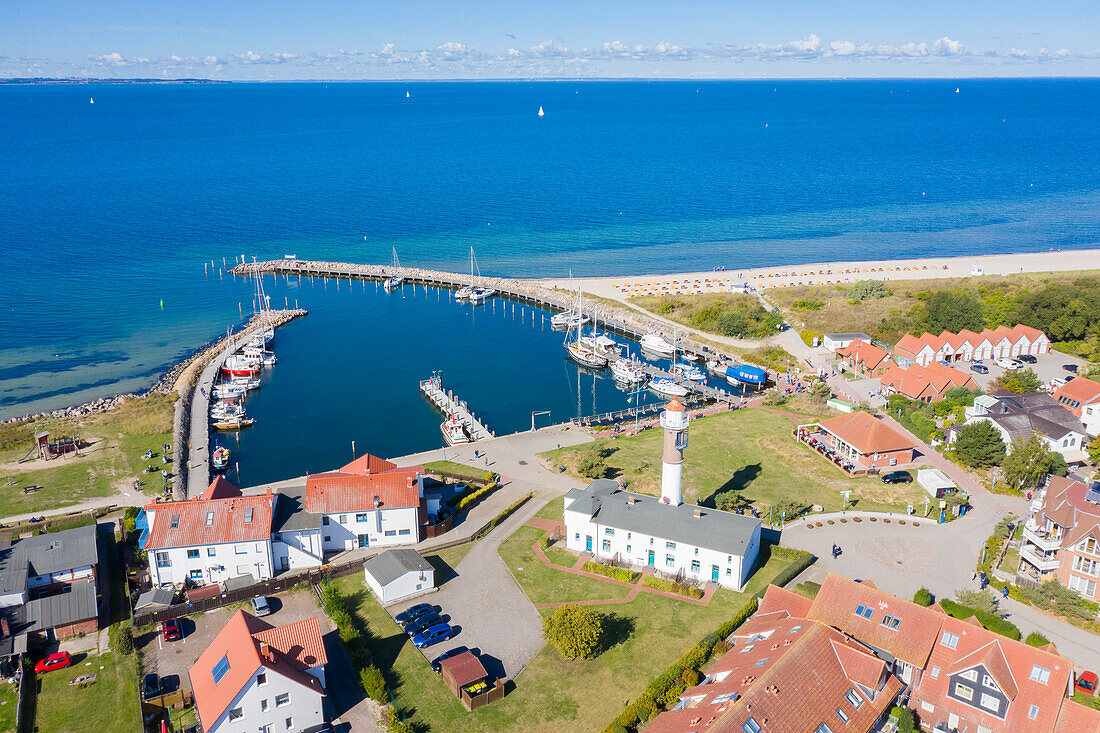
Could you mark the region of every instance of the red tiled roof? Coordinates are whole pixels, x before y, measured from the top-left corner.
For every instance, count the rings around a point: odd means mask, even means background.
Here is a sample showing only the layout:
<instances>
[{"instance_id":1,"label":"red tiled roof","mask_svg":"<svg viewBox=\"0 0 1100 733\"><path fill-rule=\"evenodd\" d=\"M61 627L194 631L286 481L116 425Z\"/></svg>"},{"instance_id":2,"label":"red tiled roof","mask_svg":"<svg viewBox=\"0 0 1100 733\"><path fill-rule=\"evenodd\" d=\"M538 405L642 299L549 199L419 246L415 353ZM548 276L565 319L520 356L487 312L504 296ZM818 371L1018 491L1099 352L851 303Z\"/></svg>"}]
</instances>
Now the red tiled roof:
<instances>
[{"instance_id":1,"label":"red tiled roof","mask_svg":"<svg viewBox=\"0 0 1100 733\"><path fill-rule=\"evenodd\" d=\"M926 346L931 347L933 351L938 350L940 344L937 338L931 334L925 333L920 338L907 334L903 335L899 340L895 346L895 351L904 351L914 356L921 352Z\"/></svg>"},{"instance_id":2,"label":"red tiled roof","mask_svg":"<svg viewBox=\"0 0 1100 733\"><path fill-rule=\"evenodd\" d=\"M1064 397L1081 404L1088 404L1100 398L1100 383L1084 377L1078 377L1067 382L1052 393L1052 397L1061 404L1061 399ZM1080 414L1078 409L1074 414ZM1068 409L1068 405L1062 404Z\"/></svg>"},{"instance_id":3,"label":"red tiled roof","mask_svg":"<svg viewBox=\"0 0 1100 733\"><path fill-rule=\"evenodd\" d=\"M341 468L339 472L361 474L365 475L370 474L382 473L393 470L397 468L396 464L387 460L368 454L364 454Z\"/></svg>"},{"instance_id":4,"label":"red tiled roof","mask_svg":"<svg viewBox=\"0 0 1100 733\"><path fill-rule=\"evenodd\" d=\"M210 730L261 666L291 679L321 695L325 694L319 680L295 664L290 663L279 651L265 659L260 654L259 642L255 635L269 632L275 627L239 609L188 671L195 698L200 720L204 729ZM218 682L214 682L213 671L223 657L228 661L228 669ZM311 623L317 627L317 618L312 618L300 623Z\"/></svg>"},{"instance_id":5,"label":"red tiled roof","mask_svg":"<svg viewBox=\"0 0 1100 733\"><path fill-rule=\"evenodd\" d=\"M407 468L394 468L381 473L364 474L335 471L308 476L304 504L305 510L312 513L329 514L341 512L366 511L377 507L387 509L419 506L420 500L417 477L423 472L423 467L416 466Z\"/></svg>"},{"instance_id":6,"label":"red tiled roof","mask_svg":"<svg viewBox=\"0 0 1100 733\"><path fill-rule=\"evenodd\" d=\"M885 360L889 359L889 354L880 348L856 338L848 346L839 348L835 351L840 357L853 359L855 363L864 365L870 369L875 369Z\"/></svg>"},{"instance_id":7,"label":"red tiled roof","mask_svg":"<svg viewBox=\"0 0 1100 733\"><path fill-rule=\"evenodd\" d=\"M178 547L193 547L225 543L270 540L274 498L270 490L266 494L253 496L231 496L227 498L199 499L155 503L145 506L146 512L155 512L150 533L145 549L160 549ZM207 491L217 496L218 491L212 491L214 485Z\"/></svg>"},{"instance_id":8,"label":"red tiled roof","mask_svg":"<svg viewBox=\"0 0 1100 733\"><path fill-rule=\"evenodd\" d=\"M257 641L265 642L284 656L288 662L303 670L328 662L317 618L312 617L282 626L275 627L252 634Z\"/></svg>"},{"instance_id":9,"label":"red tiled roof","mask_svg":"<svg viewBox=\"0 0 1100 733\"><path fill-rule=\"evenodd\" d=\"M878 453L915 448L912 441L869 414L861 411L819 421L820 427L848 443L864 454Z\"/></svg>"},{"instance_id":10,"label":"red tiled roof","mask_svg":"<svg viewBox=\"0 0 1100 733\"><path fill-rule=\"evenodd\" d=\"M760 601L755 615L757 616L777 611L784 611L791 617L807 618L813 600L779 586L769 585L766 589L763 597Z\"/></svg>"},{"instance_id":11,"label":"red tiled roof","mask_svg":"<svg viewBox=\"0 0 1100 733\"><path fill-rule=\"evenodd\" d=\"M1065 699L1062 704L1053 733L1100 733L1100 711L1090 707Z\"/></svg>"},{"instance_id":12,"label":"red tiled roof","mask_svg":"<svg viewBox=\"0 0 1100 733\"><path fill-rule=\"evenodd\" d=\"M973 668L978 665L982 665L1010 700L1014 699L1018 693L1018 689L1000 644L995 640L991 640L986 645L955 661L951 668L946 673L950 675L957 674ZM981 626L979 621L976 625Z\"/></svg>"},{"instance_id":13,"label":"red tiled roof","mask_svg":"<svg viewBox=\"0 0 1100 733\"><path fill-rule=\"evenodd\" d=\"M1033 343L1040 338L1046 338L1046 334L1041 330L1022 324L1017 324L1014 328L1017 332L1025 336Z\"/></svg>"},{"instance_id":14,"label":"red tiled roof","mask_svg":"<svg viewBox=\"0 0 1100 733\"><path fill-rule=\"evenodd\" d=\"M218 476L200 496L199 498L206 500L215 499L236 497L242 495L241 490L222 476Z\"/></svg>"}]
</instances>

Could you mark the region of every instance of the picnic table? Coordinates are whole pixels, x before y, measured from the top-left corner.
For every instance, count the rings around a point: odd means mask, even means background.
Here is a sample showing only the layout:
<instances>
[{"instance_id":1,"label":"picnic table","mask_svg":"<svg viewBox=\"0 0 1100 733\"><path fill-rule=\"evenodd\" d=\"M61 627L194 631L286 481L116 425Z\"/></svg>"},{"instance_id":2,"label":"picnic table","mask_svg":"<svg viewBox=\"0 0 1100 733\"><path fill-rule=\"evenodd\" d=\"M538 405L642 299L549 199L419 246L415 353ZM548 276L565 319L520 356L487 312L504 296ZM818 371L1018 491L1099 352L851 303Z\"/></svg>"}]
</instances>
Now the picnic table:
<instances>
[{"instance_id":1,"label":"picnic table","mask_svg":"<svg viewBox=\"0 0 1100 733\"><path fill-rule=\"evenodd\" d=\"M72 678L69 682L69 686L75 686L83 688L96 683L97 679L97 673L89 673Z\"/></svg>"},{"instance_id":2,"label":"picnic table","mask_svg":"<svg viewBox=\"0 0 1100 733\"><path fill-rule=\"evenodd\" d=\"M31 485L29 486L25 486L22 490L23 494L27 494L35 492L43 488L42 486L38 485Z\"/></svg>"}]
</instances>

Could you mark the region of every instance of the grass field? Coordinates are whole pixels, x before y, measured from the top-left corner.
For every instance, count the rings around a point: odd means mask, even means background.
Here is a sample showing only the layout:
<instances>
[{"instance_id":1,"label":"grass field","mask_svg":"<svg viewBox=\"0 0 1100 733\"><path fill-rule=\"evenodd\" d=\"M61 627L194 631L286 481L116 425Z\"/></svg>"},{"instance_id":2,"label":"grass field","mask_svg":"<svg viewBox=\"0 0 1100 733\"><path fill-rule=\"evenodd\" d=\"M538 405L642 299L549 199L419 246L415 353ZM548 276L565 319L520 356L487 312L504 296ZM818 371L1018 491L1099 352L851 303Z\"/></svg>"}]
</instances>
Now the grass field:
<instances>
[{"instance_id":1,"label":"grass field","mask_svg":"<svg viewBox=\"0 0 1100 733\"><path fill-rule=\"evenodd\" d=\"M630 698L636 697L655 676L744 605L750 595L762 589L788 563L771 557L752 579L744 595L720 589L709 606L703 607L643 592L631 603L600 606L599 611L616 616L617 642L593 660L564 661L552 648L544 648L516 678L516 686L505 698L469 714L373 598L363 594L360 612L380 639L376 644L379 657L388 662L401 681L395 692L398 705L410 715L418 731L510 732L531 733L550 730L571 731L596 731L608 723ZM531 546L541 532L524 526L503 544L499 552L529 596L554 601L623 596L624 587L547 568L537 561ZM362 581L355 576L341 580L349 593L362 591ZM530 572L537 564L543 570Z\"/></svg>"},{"instance_id":2,"label":"grass field","mask_svg":"<svg viewBox=\"0 0 1100 733\"><path fill-rule=\"evenodd\" d=\"M18 686L4 682L0 682L0 733L13 733L16 728L16 717L18 702Z\"/></svg>"},{"instance_id":3,"label":"grass field","mask_svg":"<svg viewBox=\"0 0 1100 733\"><path fill-rule=\"evenodd\" d=\"M141 715L137 687L135 656L119 657L111 653L99 655L77 655L77 664L70 668L40 675L36 707L36 733L72 733L76 731L141 731ZM83 689L68 685L70 679L85 673L96 673L97 682Z\"/></svg>"},{"instance_id":4,"label":"grass field","mask_svg":"<svg viewBox=\"0 0 1100 733\"><path fill-rule=\"evenodd\" d=\"M807 504L819 504L829 511L841 509L840 490L852 490L850 506L865 510L905 511L907 504L923 504L924 491L914 485L886 485L874 477L849 478L827 460L794 440L790 433L795 425L788 417L758 409L746 409L694 420L691 425L689 443L685 453L683 489L685 502L711 501L716 494L731 489L742 490L744 496L761 509L783 499L797 499ZM602 438L589 445L611 452L605 460L610 476L627 480L629 490L658 496L660 482L661 430L650 430L635 436L614 439ZM564 465L573 476L587 447L578 446L551 451L546 454L551 461Z\"/></svg>"},{"instance_id":5,"label":"grass field","mask_svg":"<svg viewBox=\"0 0 1100 733\"><path fill-rule=\"evenodd\" d=\"M468 481L474 481L483 483L491 476L491 472L455 462L443 460L427 462L423 464L424 468L429 472L436 471L440 471L459 476Z\"/></svg>"},{"instance_id":6,"label":"grass field","mask_svg":"<svg viewBox=\"0 0 1100 733\"><path fill-rule=\"evenodd\" d=\"M27 513L66 506L116 493L120 487L129 487L135 479L143 479L146 493L158 493L164 486L159 474L141 474L144 466L153 465L159 470L163 467L158 456L151 463L140 458L150 448L159 454L163 443L171 444L172 398L164 395L154 395L147 398L131 400L113 411L88 416L76 421L46 420L6 427L2 442L7 447L0 452L0 505L6 515ZM52 437L75 434L91 443L82 456L71 455L45 463L38 461L19 464L19 460L33 444L33 434L40 426L49 429ZM38 484L44 488L30 494L23 494L22 487Z\"/></svg>"},{"instance_id":7,"label":"grass field","mask_svg":"<svg viewBox=\"0 0 1100 733\"><path fill-rule=\"evenodd\" d=\"M780 319L766 310L755 297L745 294L716 293L693 295L641 296L627 299L631 305L700 331L734 338L757 339L774 335Z\"/></svg>"}]
</instances>

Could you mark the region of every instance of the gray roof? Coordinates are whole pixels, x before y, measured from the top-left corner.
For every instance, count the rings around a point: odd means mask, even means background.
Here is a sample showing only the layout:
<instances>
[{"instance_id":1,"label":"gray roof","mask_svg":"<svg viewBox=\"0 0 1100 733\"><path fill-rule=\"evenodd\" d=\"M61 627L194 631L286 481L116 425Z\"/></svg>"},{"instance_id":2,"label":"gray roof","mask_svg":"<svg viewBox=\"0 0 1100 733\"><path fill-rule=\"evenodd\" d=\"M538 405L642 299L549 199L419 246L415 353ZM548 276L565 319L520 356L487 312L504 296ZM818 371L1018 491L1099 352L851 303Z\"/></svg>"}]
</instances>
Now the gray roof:
<instances>
[{"instance_id":1,"label":"gray roof","mask_svg":"<svg viewBox=\"0 0 1100 733\"><path fill-rule=\"evenodd\" d=\"M153 588L140 594L134 605L135 610L153 606L162 607L166 607L171 605L174 598L174 593L171 589L159 588Z\"/></svg>"},{"instance_id":2,"label":"gray roof","mask_svg":"<svg viewBox=\"0 0 1100 733\"><path fill-rule=\"evenodd\" d=\"M763 522L758 519L690 504L683 504L674 507L660 502L658 497L621 491L617 482L609 479L597 479L585 489L574 489L566 494L566 499L573 499L566 510L582 512L600 525L640 533L730 554L743 555ZM632 506L628 500L632 497L635 502ZM589 506L595 506L595 511L589 511ZM698 509L700 516L694 516Z\"/></svg>"},{"instance_id":3,"label":"gray roof","mask_svg":"<svg viewBox=\"0 0 1100 733\"><path fill-rule=\"evenodd\" d=\"M70 592L30 600L21 609L22 619L25 625L20 631L42 631L93 618L98 616L95 584L92 579L82 579L69 584Z\"/></svg>"},{"instance_id":4,"label":"gray roof","mask_svg":"<svg viewBox=\"0 0 1100 733\"><path fill-rule=\"evenodd\" d=\"M322 515L304 511L303 504L305 485L282 488L277 495L276 504L272 524L272 532L312 530L320 530L322 523Z\"/></svg>"},{"instance_id":5,"label":"gray roof","mask_svg":"<svg viewBox=\"0 0 1100 733\"><path fill-rule=\"evenodd\" d=\"M364 570L372 576L379 584L384 586L409 572L433 570L433 566L413 549L402 548L388 550L368 559L364 563Z\"/></svg>"},{"instance_id":6,"label":"gray roof","mask_svg":"<svg viewBox=\"0 0 1100 733\"><path fill-rule=\"evenodd\" d=\"M257 580L251 575L241 575L226 579L221 583L224 592L228 592L251 587L257 584Z\"/></svg>"},{"instance_id":7,"label":"gray roof","mask_svg":"<svg viewBox=\"0 0 1100 733\"><path fill-rule=\"evenodd\" d=\"M98 564L97 525L92 525L15 540L9 548L0 550L0 594L24 592L28 577L40 576L85 566Z\"/></svg>"},{"instance_id":8,"label":"gray roof","mask_svg":"<svg viewBox=\"0 0 1100 733\"><path fill-rule=\"evenodd\" d=\"M859 332L845 332L843 333L827 333L822 336L832 339L830 340L845 340L859 338L868 342L871 337L865 333Z\"/></svg>"},{"instance_id":9,"label":"gray roof","mask_svg":"<svg viewBox=\"0 0 1100 733\"><path fill-rule=\"evenodd\" d=\"M1001 426L1009 435L1011 440L1025 440L1036 431L1056 441L1071 432L1086 434L1085 428L1079 419L1069 411L1057 403L1052 396L1044 392L1017 394L1002 391L992 395L998 400L996 404L988 407L986 413L980 413L975 417L986 417Z\"/></svg>"}]
</instances>

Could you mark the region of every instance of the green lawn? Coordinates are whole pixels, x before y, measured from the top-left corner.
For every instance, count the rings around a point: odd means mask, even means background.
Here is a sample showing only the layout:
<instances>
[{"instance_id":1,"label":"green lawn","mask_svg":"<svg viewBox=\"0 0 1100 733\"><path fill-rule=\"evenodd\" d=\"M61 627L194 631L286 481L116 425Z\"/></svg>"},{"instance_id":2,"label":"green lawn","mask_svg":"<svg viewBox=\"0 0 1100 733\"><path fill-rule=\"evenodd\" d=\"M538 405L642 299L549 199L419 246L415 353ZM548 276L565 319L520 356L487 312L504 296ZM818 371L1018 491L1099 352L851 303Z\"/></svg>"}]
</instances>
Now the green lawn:
<instances>
[{"instance_id":1,"label":"green lawn","mask_svg":"<svg viewBox=\"0 0 1100 733\"><path fill-rule=\"evenodd\" d=\"M36 707L36 733L72 733L76 731L141 731L141 714L137 686L135 656L118 657L110 652L98 656L77 654L77 662L74 667L40 675ZM97 683L81 690L68 684L72 678L85 673L96 673Z\"/></svg>"},{"instance_id":2,"label":"green lawn","mask_svg":"<svg viewBox=\"0 0 1100 733\"><path fill-rule=\"evenodd\" d=\"M535 604L577 600L588 600L621 598L627 595L629 588L616 583L598 581L546 566L536 555L532 546L543 533L540 529L525 526L520 528L500 547L500 554L505 559L517 581ZM577 556L568 553L574 562Z\"/></svg>"},{"instance_id":3,"label":"green lawn","mask_svg":"<svg viewBox=\"0 0 1100 733\"><path fill-rule=\"evenodd\" d=\"M485 482L492 472L451 461L443 460L425 462L423 465L428 472L437 471L442 471L447 473L463 477L467 481Z\"/></svg>"},{"instance_id":4,"label":"green lawn","mask_svg":"<svg viewBox=\"0 0 1100 733\"><path fill-rule=\"evenodd\" d=\"M0 682L0 733L11 733L15 731L16 725L16 717L18 701L18 686L4 682Z\"/></svg>"},{"instance_id":5,"label":"green lawn","mask_svg":"<svg viewBox=\"0 0 1100 733\"><path fill-rule=\"evenodd\" d=\"M539 510L535 515L535 517L552 520L560 523L564 521L563 517L564 503L564 497L559 497L552 500Z\"/></svg>"},{"instance_id":6,"label":"green lawn","mask_svg":"<svg viewBox=\"0 0 1100 733\"><path fill-rule=\"evenodd\" d=\"M758 409L745 409L692 420L689 445L685 453L683 497L688 503L701 499L709 503L717 493L732 489L742 490L745 496L766 513L767 506L786 498L822 505L826 511L841 510L840 490L852 490L850 506L864 510L905 511L906 503L923 506L924 491L914 485L886 485L874 477L849 478L830 462L794 439L791 432L795 424L788 417ZM625 479L630 490L656 495L660 492L661 430L650 430L635 436L615 439L601 438L591 444L610 453L605 460L610 476ZM565 465L574 476L587 446L576 446L549 451L546 455L550 461Z\"/></svg>"},{"instance_id":7,"label":"green lawn","mask_svg":"<svg viewBox=\"0 0 1100 733\"><path fill-rule=\"evenodd\" d=\"M72 505L89 499L113 495L121 485L129 488L135 479L143 479L145 492L153 494L162 491L163 483L159 473L143 474L141 469L152 464L159 470L164 467L159 457L150 462L141 460L141 455L150 448L160 454L162 443L171 443L172 399L164 395L155 395L147 398L132 400L113 411L87 416L78 420L45 420L7 428L5 437L10 447L0 454L0 504L5 515L26 513ZM72 434L80 435L91 444L80 456L68 456L46 463L38 461L21 464L16 462L31 448L34 431L39 427L46 427L54 438ZM23 494L22 487L39 484L43 488L31 494Z\"/></svg>"}]
</instances>

